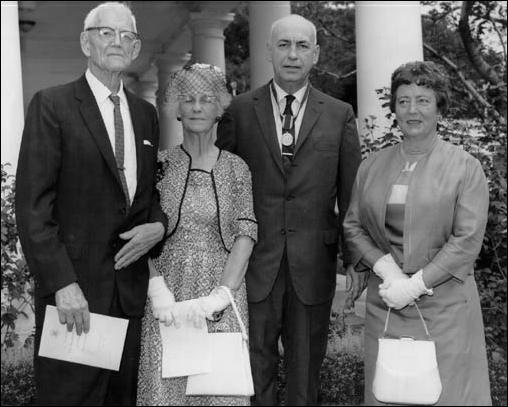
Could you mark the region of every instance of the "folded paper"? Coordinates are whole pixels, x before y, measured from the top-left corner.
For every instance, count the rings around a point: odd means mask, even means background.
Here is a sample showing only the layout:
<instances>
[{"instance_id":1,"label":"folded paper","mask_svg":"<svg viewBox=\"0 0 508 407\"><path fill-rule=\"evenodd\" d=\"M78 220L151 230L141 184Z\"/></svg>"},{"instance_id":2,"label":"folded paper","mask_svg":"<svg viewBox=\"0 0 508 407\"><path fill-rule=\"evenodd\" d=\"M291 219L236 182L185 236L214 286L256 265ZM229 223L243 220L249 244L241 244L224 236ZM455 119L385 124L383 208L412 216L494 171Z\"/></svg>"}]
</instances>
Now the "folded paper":
<instances>
[{"instance_id":1,"label":"folded paper","mask_svg":"<svg viewBox=\"0 0 508 407\"><path fill-rule=\"evenodd\" d=\"M112 370L119 370L129 320L90 313L90 329L88 333L83 333L78 336L74 328L71 332L67 332L67 325L60 323L56 307L47 305L46 309L39 352L40 356Z\"/></svg>"}]
</instances>

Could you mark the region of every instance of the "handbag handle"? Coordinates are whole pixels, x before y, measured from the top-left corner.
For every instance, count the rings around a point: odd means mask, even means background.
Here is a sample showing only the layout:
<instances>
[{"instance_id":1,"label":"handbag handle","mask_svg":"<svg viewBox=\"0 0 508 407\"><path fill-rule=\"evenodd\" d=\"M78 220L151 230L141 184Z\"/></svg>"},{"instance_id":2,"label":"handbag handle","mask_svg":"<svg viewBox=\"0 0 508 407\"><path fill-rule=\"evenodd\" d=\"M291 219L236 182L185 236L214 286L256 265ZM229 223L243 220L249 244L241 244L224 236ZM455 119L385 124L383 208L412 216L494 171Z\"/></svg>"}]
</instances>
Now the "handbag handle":
<instances>
[{"instance_id":1,"label":"handbag handle","mask_svg":"<svg viewBox=\"0 0 508 407\"><path fill-rule=\"evenodd\" d=\"M247 336L246 328L242 320L239 312L233 297L229 288L229 287L225 286L221 285L223 286L219 286L219 288L222 288L226 293L230 301L235 314L239 323L239 324L243 339L247 344L248 342L248 334Z\"/></svg>"},{"instance_id":2,"label":"handbag handle","mask_svg":"<svg viewBox=\"0 0 508 407\"><path fill-rule=\"evenodd\" d=\"M427 326L421 313L418 306L417 305L415 301L414 305L416 308L425 330L427 340L431 340L430 334L428 330ZM387 333L389 317L391 309L389 306L388 310L384 329L382 338L385 338L386 333Z\"/></svg>"}]
</instances>

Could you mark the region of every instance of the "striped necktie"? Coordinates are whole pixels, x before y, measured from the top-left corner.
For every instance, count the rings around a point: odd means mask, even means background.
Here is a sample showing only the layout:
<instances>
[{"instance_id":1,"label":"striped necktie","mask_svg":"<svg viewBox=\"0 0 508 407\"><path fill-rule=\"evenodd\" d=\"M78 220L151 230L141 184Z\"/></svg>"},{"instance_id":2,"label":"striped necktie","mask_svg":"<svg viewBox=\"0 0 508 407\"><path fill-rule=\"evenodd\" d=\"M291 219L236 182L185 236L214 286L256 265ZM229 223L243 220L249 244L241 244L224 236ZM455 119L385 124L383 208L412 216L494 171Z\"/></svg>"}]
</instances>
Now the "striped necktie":
<instances>
[{"instance_id":1,"label":"striped necktie","mask_svg":"<svg viewBox=\"0 0 508 407\"><path fill-rule=\"evenodd\" d=\"M126 201L127 208L131 207L130 206L130 200L125 173L124 160L124 131L123 122L120 109L120 99L118 95L111 94L109 97L114 105L114 116L115 138L115 155L116 163L120 178Z\"/></svg>"}]
</instances>

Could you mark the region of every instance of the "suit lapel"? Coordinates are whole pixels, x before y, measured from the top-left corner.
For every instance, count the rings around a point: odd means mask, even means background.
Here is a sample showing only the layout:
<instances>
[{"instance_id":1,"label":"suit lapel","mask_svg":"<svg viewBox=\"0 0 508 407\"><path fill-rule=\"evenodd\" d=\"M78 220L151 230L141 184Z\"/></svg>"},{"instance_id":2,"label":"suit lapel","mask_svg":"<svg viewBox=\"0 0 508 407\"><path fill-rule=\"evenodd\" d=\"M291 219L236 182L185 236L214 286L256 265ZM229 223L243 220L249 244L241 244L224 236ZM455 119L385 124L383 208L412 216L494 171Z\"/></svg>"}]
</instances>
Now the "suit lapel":
<instances>
[{"instance_id":1,"label":"suit lapel","mask_svg":"<svg viewBox=\"0 0 508 407\"><path fill-rule=\"evenodd\" d=\"M130 114L134 132L135 138L136 153L137 173L137 183L141 182L141 175L143 168L143 133L144 135L143 126L143 117L140 113L140 109L137 108L137 102L135 97L129 92L124 88L127 98L129 106Z\"/></svg>"},{"instance_id":2,"label":"suit lapel","mask_svg":"<svg viewBox=\"0 0 508 407\"><path fill-rule=\"evenodd\" d=\"M270 94L269 84L261 88L259 92L253 98L257 100L254 103L254 109L261 131L272 157L283 174L286 174L283 167L281 151L278 143L277 132L274 120L273 111Z\"/></svg>"},{"instance_id":3,"label":"suit lapel","mask_svg":"<svg viewBox=\"0 0 508 407\"><path fill-rule=\"evenodd\" d=\"M321 113L321 109L319 105L323 102L316 97L316 93L312 87L309 92L307 103L305 111L300 129L295 147L294 155L296 155L301 147L308 137L317 120Z\"/></svg>"},{"instance_id":4,"label":"suit lapel","mask_svg":"<svg viewBox=\"0 0 508 407\"><path fill-rule=\"evenodd\" d=\"M75 83L75 93L76 97L81 103L79 107L83 118L100 152L103 156L108 166L119 184L120 186L121 183L117 168L114 154L108 134L96 101L84 75Z\"/></svg>"}]
</instances>

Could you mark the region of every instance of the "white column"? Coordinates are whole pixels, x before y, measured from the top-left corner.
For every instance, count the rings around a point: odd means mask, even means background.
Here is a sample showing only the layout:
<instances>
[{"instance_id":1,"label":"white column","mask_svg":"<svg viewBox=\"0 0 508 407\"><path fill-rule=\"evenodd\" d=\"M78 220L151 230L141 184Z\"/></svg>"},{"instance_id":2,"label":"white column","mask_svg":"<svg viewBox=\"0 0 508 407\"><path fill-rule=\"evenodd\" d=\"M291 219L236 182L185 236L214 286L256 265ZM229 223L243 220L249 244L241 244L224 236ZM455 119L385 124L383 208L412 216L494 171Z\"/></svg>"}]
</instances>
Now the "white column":
<instances>
[{"instance_id":1,"label":"white column","mask_svg":"<svg viewBox=\"0 0 508 407\"><path fill-rule=\"evenodd\" d=\"M157 81L147 80L137 80L139 81L134 81L129 84L129 89L133 92L139 97L150 103L156 107L156 93L158 86Z\"/></svg>"},{"instance_id":2,"label":"white column","mask_svg":"<svg viewBox=\"0 0 508 407\"><path fill-rule=\"evenodd\" d=\"M391 124L384 116L389 113L389 108L381 108L382 102L375 90L390 86L391 73L402 63L418 60L423 60L423 49L420 1L356 1L356 47L357 69L358 119L358 124L360 135L365 136L368 132L365 125L365 119L373 116L377 117L374 122L378 127L374 132L374 137L380 137L385 133Z\"/></svg>"},{"instance_id":3,"label":"white column","mask_svg":"<svg viewBox=\"0 0 508 407\"><path fill-rule=\"evenodd\" d=\"M268 82L273 76L272 64L268 62L266 47L268 42L272 24L277 20L291 14L290 1L248 1L249 19L249 38L250 60L250 85L252 90Z\"/></svg>"},{"instance_id":4,"label":"white column","mask_svg":"<svg viewBox=\"0 0 508 407\"><path fill-rule=\"evenodd\" d=\"M181 143L183 139L182 128L181 123L177 121L175 117L171 116L169 112L161 106L163 99L163 94L172 74L183 67L190 60L190 54L173 53L170 52L156 55L155 62L157 69L158 84L157 97L157 105L159 113L160 138L159 145L159 149L169 149Z\"/></svg>"},{"instance_id":5,"label":"white column","mask_svg":"<svg viewBox=\"0 0 508 407\"><path fill-rule=\"evenodd\" d=\"M224 41L225 38L223 32L226 27L234 20L234 13L221 14L210 12L193 12L189 23L192 33L192 58L195 62L212 64L219 67L225 73L226 64L225 64Z\"/></svg>"},{"instance_id":6,"label":"white column","mask_svg":"<svg viewBox=\"0 0 508 407\"><path fill-rule=\"evenodd\" d=\"M20 55L20 37L18 19L18 1L1 1L1 8L1 119L1 160L2 164L10 163L12 165L6 168L7 173L15 173L19 154L19 150L24 123L21 58Z\"/></svg>"}]
</instances>

